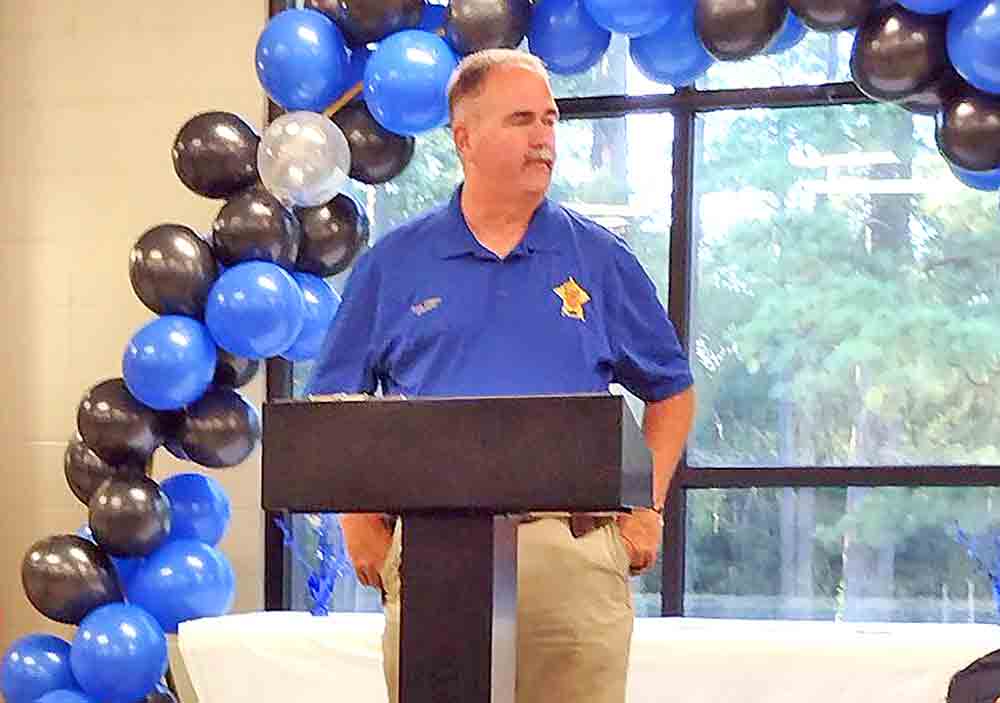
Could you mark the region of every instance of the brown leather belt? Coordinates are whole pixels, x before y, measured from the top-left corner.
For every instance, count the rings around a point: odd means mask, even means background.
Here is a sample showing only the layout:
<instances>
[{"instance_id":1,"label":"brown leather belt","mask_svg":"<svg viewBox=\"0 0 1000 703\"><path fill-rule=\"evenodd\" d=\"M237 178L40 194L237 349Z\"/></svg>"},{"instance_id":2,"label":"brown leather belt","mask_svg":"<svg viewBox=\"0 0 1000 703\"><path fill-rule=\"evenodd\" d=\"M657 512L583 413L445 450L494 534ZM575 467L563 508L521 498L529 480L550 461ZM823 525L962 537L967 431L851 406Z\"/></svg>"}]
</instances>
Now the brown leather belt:
<instances>
[{"instance_id":1,"label":"brown leather belt","mask_svg":"<svg viewBox=\"0 0 1000 703\"><path fill-rule=\"evenodd\" d=\"M594 531L611 524L616 520L616 516L603 513L571 513L561 514L532 513L522 517L520 522L533 522L550 518L569 521L569 531L578 539Z\"/></svg>"},{"instance_id":2,"label":"brown leather belt","mask_svg":"<svg viewBox=\"0 0 1000 703\"><path fill-rule=\"evenodd\" d=\"M570 530L575 538L580 538L593 531L604 527L615 522L617 516L606 514L580 513L571 513L565 515L537 513L519 516L518 523L525 523L534 522L545 518L564 519L568 520ZM395 527L399 516L386 514L382 518L386 526L391 532Z\"/></svg>"},{"instance_id":3,"label":"brown leather belt","mask_svg":"<svg viewBox=\"0 0 1000 703\"><path fill-rule=\"evenodd\" d=\"M572 513L569 519L570 529L575 538L579 538L594 530L602 528L615 522L617 517L610 515L596 515L588 513Z\"/></svg>"}]
</instances>

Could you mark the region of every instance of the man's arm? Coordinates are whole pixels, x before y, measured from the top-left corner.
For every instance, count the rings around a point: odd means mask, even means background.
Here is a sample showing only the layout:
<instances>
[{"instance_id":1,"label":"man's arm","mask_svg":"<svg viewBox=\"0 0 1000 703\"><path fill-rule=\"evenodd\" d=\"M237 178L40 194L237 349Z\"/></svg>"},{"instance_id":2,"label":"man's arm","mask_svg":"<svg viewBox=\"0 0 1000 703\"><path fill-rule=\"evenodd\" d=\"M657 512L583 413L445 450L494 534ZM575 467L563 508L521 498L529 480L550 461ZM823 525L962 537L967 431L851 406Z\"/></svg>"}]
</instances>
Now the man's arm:
<instances>
[{"instance_id":1,"label":"man's arm","mask_svg":"<svg viewBox=\"0 0 1000 703\"><path fill-rule=\"evenodd\" d=\"M306 391L310 396L336 393L373 393L377 386L376 360L373 355L377 342L375 317L380 279L370 251L356 260L345 289L342 302L315 363ZM383 565L391 544L392 534L385 525L380 514L341 514L340 521L348 553L360 582L366 586L381 587L379 569Z\"/></svg>"},{"instance_id":2,"label":"man's arm","mask_svg":"<svg viewBox=\"0 0 1000 703\"><path fill-rule=\"evenodd\" d=\"M653 505L657 510L663 507L668 489L693 423L695 408L695 393L692 386L683 391L660 401L646 403L643 424L643 430L646 442L653 456L654 473L653 484Z\"/></svg>"},{"instance_id":3,"label":"man's arm","mask_svg":"<svg viewBox=\"0 0 1000 703\"><path fill-rule=\"evenodd\" d=\"M379 588L383 587L379 572L384 564L391 546L392 534L383 521L381 514L374 513L341 514L340 520L348 553L356 572L359 582L366 586Z\"/></svg>"},{"instance_id":4,"label":"man's arm","mask_svg":"<svg viewBox=\"0 0 1000 703\"><path fill-rule=\"evenodd\" d=\"M644 437L653 457L653 506L657 511L663 508L667 493L693 422L695 407L695 393L692 386L662 400L646 403L643 424ZM637 508L629 515L621 515L618 522L621 536L629 553L632 573L638 573L650 567L655 563L663 533L663 522L659 513L652 510Z\"/></svg>"}]
</instances>

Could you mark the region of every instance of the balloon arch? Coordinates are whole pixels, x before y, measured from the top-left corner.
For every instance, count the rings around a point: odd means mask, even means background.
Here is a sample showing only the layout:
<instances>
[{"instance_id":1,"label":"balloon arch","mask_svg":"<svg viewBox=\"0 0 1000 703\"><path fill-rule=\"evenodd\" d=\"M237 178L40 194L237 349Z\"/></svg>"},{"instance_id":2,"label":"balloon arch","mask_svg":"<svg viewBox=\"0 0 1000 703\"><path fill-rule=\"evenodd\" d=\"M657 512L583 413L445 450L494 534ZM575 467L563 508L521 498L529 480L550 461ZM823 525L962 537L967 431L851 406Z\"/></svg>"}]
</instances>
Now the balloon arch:
<instances>
[{"instance_id":1,"label":"balloon arch","mask_svg":"<svg viewBox=\"0 0 1000 703\"><path fill-rule=\"evenodd\" d=\"M123 353L121 377L98 382L78 404L77 435L67 446L64 465L69 489L89 509L89 521L75 534L50 535L30 546L22 562L22 581L27 597L40 612L58 622L79 626L71 643L41 632L18 639L0 661L0 688L8 703L154 703L174 700L162 681L167 669L167 638L183 620L226 613L232 605L235 577L228 561L216 547L230 519L229 501L217 480L202 473L180 473L158 483L150 477L153 452L161 446L178 458L215 470L235 466L247 457L261 438L258 414L238 390L255 375L261 360L279 356L297 362L315 357L340 300L325 279L346 269L369 240L369 221L363 208L341 190L349 178L370 185L388 182L401 173L414 155L414 135L444 125L447 118L446 84L461 55L489 47L526 45L558 75L584 72L601 60L613 33L628 35L631 60L646 77L663 84L689 85L715 63L788 50L809 31L856 30L850 65L853 80L867 96L920 114L935 115L937 147L956 176L970 187L997 191L1000 180L1000 0L473 0L452 0L447 6L415 0L306 0L304 9L289 9L272 17L258 38L255 59L257 75L268 96L285 111L260 134L234 113L210 112L194 116L178 131L172 151L176 175L195 194L224 201L208 235L179 224L160 224L143 233L130 251L129 276L136 295L157 317L136 332Z\"/></svg>"}]
</instances>

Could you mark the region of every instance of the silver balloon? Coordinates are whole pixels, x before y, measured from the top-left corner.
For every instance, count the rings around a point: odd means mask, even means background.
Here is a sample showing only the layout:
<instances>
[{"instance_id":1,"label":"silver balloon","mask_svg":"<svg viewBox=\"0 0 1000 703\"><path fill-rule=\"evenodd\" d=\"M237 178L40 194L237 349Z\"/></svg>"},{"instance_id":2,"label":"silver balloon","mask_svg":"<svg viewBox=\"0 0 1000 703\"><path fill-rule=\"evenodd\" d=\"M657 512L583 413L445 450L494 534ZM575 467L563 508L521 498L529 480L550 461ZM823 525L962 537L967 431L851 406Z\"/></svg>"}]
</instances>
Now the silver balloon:
<instances>
[{"instance_id":1,"label":"silver balloon","mask_svg":"<svg viewBox=\"0 0 1000 703\"><path fill-rule=\"evenodd\" d=\"M274 196L288 206L311 207L321 205L335 197L347 180L350 169L350 148L347 140L340 128L324 115L305 111L282 114L270 124L261 139L257 156L259 174L264 185Z\"/></svg>"}]
</instances>

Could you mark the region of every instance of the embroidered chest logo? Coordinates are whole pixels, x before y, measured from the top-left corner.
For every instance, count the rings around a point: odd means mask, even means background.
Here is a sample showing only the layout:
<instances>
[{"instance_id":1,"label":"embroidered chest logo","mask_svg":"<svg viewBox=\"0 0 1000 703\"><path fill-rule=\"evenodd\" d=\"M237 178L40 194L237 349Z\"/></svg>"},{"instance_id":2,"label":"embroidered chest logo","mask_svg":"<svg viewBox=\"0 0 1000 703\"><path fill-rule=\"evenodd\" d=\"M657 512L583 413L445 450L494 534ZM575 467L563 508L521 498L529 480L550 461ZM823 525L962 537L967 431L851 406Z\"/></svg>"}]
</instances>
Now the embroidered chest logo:
<instances>
[{"instance_id":1,"label":"embroidered chest logo","mask_svg":"<svg viewBox=\"0 0 1000 703\"><path fill-rule=\"evenodd\" d=\"M591 296L571 276L563 283L559 286L553 289L555 293L562 301L561 313L564 316L580 320L584 320L584 305L591 300Z\"/></svg>"},{"instance_id":2,"label":"embroidered chest logo","mask_svg":"<svg viewBox=\"0 0 1000 703\"><path fill-rule=\"evenodd\" d=\"M411 311L418 317L423 315L435 309L442 303L442 297L432 297L411 306Z\"/></svg>"}]
</instances>

